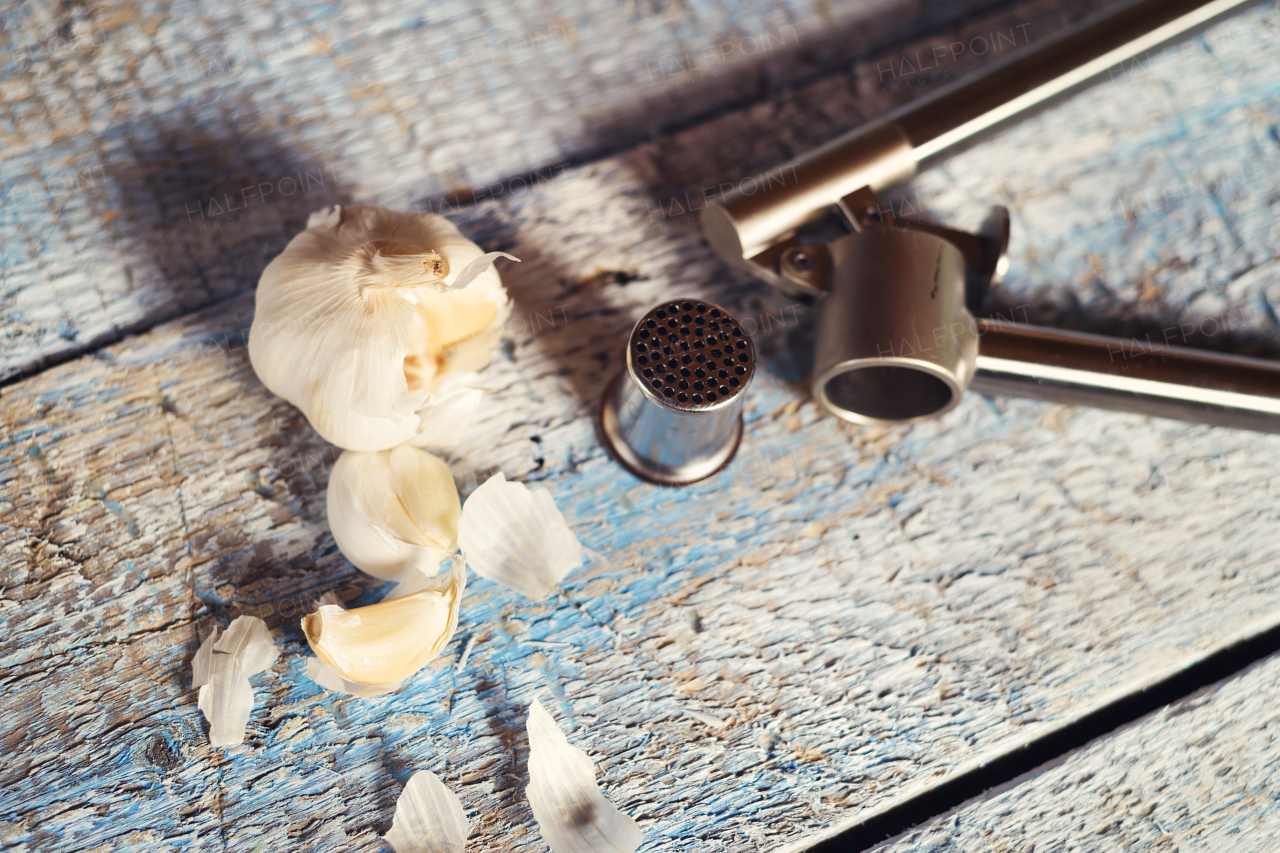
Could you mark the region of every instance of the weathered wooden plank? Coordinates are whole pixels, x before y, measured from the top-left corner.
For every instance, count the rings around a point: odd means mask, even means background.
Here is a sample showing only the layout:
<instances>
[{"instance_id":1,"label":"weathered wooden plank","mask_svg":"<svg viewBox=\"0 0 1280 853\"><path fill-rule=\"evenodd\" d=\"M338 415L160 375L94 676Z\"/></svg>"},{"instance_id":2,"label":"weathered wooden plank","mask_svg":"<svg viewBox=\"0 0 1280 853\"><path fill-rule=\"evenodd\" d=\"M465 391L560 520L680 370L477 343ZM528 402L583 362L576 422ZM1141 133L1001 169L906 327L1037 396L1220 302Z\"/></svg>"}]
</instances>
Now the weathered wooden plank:
<instances>
[{"instance_id":1,"label":"weathered wooden plank","mask_svg":"<svg viewBox=\"0 0 1280 853\"><path fill-rule=\"evenodd\" d=\"M1229 850L1235 853L1266 853L1275 849L1280 833L1280 752L1275 748L1280 721L1280 660L1274 658L1202 694L1175 704L1095 743L1006 791L993 794L877 849L883 853L936 851L1111 850Z\"/></svg>"},{"instance_id":2,"label":"weathered wooden plank","mask_svg":"<svg viewBox=\"0 0 1280 853\"><path fill-rule=\"evenodd\" d=\"M521 190L528 171L552 178L564 164L629 147L655 131L731 105L761 101L787 103L786 87L840 69L876 49L997 3L870 0L854 3L772 2L649 4L398 4L295 6L248 0L211 7L192 3L58 7L37 3L11 5L3 14L0 113L5 155L0 177L0 268L3 272L0 377L7 377L252 288L263 266L301 226L308 211L338 199L426 207L450 191L477 189L482 196ZM842 114L816 112L839 127L854 124L864 113L846 108ZM1055 20L1034 19L1033 36L1053 31ZM1087 7L1093 0L1059 1L1055 6ZM702 171L699 182L717 179L716 171Z\"/></svg>"},{"instance_id":3,"label":"weathered wooden plank","mask_svg":"<svg viewBox=\"0 0 1280 853\"><path fill-rule=\"evenodd\" d=\"M523 704L541 689L601 763L605 788L640 819L654 849L773 849L865 815L1280 618L1275 501L1280 438L1017 401L968 400L943 422L887 431L858 430L820 417L803 395L810 322L806 312L723 272L693 231L653 217L655 185L697 187L688 152L735 135L745 120L733 115L678 139L576 170L534 191L477 207L463 224L482 241L526 258L507 275L517 308L504 353L487 374L496 390L471 443L451 461L462 478L493 468L549 483L587 544L611 557L613 566L574 574L563 597L535 607L477 580L452 654L397 696L365 701L329 698L307 682L297 615L322 590L362 583L334 550L323 523L324 448L291 411L258 386L239 347L210 346L246 325L249 299L124 342L5 390L2 637L0 836L17 849L118 847L295 845L370 848L389 822L397 785L422 765L440 771L477 817L476 848L540 849L523 796ZM707 295L756 320L763 369L751 400L747 441L735 467L716 480L678 492L639 485L602 457L588 420L594 398L616 364L620 333L652 302L678 291ZM260 612L278 632L286 657L262 681L249 744L224 756L209 751L184 671L199 627L241 611ZM1210 142L1247 136L1275 101L1265 86L1246 109L1221 114L1212 88L1225 76L1255 86L1244 58L1222 70L1223 52L1192 54L1180 106L1145 128L1151 140L1178 123L1198 132L1203 156L1188 166L1208 175L1235 151ZM975 168L1017 162L1030 142L1049 140L1040 156L1089 159L1069 144L1069 131L1116 100L1132 104L1137 75L1056 110L1028 135L1010 134L969 155ZM1029 170L1005 178L1021 222L1036 235L1070 201L1078 223L1105 216L1117 191L1099 175L1057 192ZM1097 230L1098 245L1063 241L1054 259L1067 270L1106 249L1123 269L1156 269L1145 250L1168 223L1138 215L1130 232ZM1180 249L1232 258L1190 215ZM1036 243L1019 243L1008 293L1028 285ZM1238 222L1269 216L1266 200L1243 193ZM1264 9L1214 32L1271 26L1276 12ZM469 636L483 636L463 673L449 666ZM971 202L939 191L932 208L948 215ZM716 731L688 712L726 719ZM1133 254L1104 242L1124 235ZM1245 318L1262 335L1263 312Z\"/></svg>"}]
</instances>

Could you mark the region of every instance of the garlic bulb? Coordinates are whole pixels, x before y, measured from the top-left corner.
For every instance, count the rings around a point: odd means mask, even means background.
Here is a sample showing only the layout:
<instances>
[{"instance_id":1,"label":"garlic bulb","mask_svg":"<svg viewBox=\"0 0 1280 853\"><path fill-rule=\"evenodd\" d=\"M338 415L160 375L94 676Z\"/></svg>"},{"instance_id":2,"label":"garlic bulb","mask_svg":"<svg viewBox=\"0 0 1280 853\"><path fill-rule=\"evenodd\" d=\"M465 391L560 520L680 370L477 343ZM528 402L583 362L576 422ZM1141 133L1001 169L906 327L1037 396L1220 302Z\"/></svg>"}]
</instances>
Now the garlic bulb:
<instances>
[{"instance_id":1,"label":"garlic bulb","mask_svg":"<svg viewBox=\"0 0 1280 853\"><path fill-rule=\"evenodd\" d=\"M447 220L437 215L398 213L375 206L335 207L313 215L307 226L261 274L248 348L253 368L269 390L298 407L321 436L342 448L369 451L387 449L412 440L431 423L433 398L488 363L510 303L492 261L503 253L486 254Z\"/></svg>"},{"instance_id":2,"label":"garlic bulb","mask_svg":"<svg viewBox=\"0 0 1280 853\"><path fill-rule=\"evenodd\" d=\"M402 581L414 570L428 576L437 574L441 561L454 551L461 506L453 476L445 462L427 452L404 444L392 450L373 452L345 451L340 455L330 475L327 493L327 509L330 528L341 552L363 572L383 580Z\"/></svg>"},{"instance_id":3,"label":"garlic bulb","mask_svg":"<svg viewBox=\"0 0 1280 853\"><path fill-rule=\"evenodd\" d=\"M362 685L385 685L404 680L439 655L456 631L459 607L465 585L465 571L460 560L456 560L449 575L436 578L420 591L365 607L345 610L340 606L325 604L302 620L302 628L312 649L324 663L334 667L343 679Z\"/></svg>"}]
</instances>

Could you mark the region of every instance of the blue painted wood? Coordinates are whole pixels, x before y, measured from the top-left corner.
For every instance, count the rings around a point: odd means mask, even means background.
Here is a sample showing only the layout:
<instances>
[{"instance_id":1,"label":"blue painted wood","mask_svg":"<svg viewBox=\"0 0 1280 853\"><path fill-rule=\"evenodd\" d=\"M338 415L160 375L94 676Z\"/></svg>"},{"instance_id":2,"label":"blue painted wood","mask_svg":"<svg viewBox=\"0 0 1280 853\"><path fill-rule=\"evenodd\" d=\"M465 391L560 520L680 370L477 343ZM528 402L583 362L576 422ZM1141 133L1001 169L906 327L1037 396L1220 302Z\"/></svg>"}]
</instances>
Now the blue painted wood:
<instances>
[{"instance_id":1,"label":"blue painted wood","mask_svg":"<svg viewBox=\"0 0 1280 853\"><path fill-rule=\"evenodd\" d=\"M1070 851L1109 849L1179 850L1226 850L1255 853L1274 850L1280 835L1280 753L1275 749L1280 661L1274 658L1211 690L1175 704L1099 741L1008 790L995 793L877 849L878 853L1046 849Z\"/></svg>"}]
</instances>

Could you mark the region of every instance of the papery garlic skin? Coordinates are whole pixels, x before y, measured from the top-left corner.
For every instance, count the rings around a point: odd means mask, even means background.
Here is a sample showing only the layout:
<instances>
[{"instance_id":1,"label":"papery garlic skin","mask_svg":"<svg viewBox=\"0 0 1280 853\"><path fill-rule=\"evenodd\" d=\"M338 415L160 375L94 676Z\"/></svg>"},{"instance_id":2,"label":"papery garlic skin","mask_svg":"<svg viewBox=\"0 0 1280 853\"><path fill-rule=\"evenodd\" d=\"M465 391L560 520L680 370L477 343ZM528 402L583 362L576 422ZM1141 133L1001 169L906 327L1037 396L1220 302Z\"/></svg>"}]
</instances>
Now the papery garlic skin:
<instances>
[{"instance_id":1,"label":"papery garlic skin","mask_svg":"<svg viewBox=\"0 0 1280 853\"><path fill-rule=\"evenodd\" d=\"M536 699L530 707L527 726L530 748L528 763L529 779L526 794L543 838L554 853L633 853L645 840L636 822L603 796L595 779L595 766L586 753L572 745L543 706Z\"/></svg>"},{"instance_id":2,"label":"papery garlic skin","mask_svg":"<svg viewBox=\"0 0 1280 853\"><path fill-rule=\"evenodd\" d=\"M363 685L385 685L408 678L441 653L456 631L460 603L465 586L465 570L460 561L455 561L449 575L434 579L422 591L370 606L346 610L334 605L324 605L301 621L303 630L312 649L323 662L335 667L343 679Z\"/></svg>"},{"instance_id":3,"label":"papery garlic skin","mask_svg":"<svg viewBox=\"0 0 1280 853\"><path fill-rule=\"evenodd\" d=\"M313 216L308 226L262 272L248 347L251 363L262 382L274 393L298 407L321 436L344 449L373 451L390 448L413 439L423 427L421 412L435 393L487 364L509 310L509 301L491 256L465 238L451 222L434 214L400 213L373 206L337 207ZM474 276L463 289L449 290L463 275Z\"/></svg>"},{"instance_id":4,"label":"papery garlic skin","mask_svg":"<svg viewBox=\"0 0 1280 853\"><path fill-rule=\"evenodd\" d=\"M581 564L585 550L569 527L546 488L531 489L521 482L507 481L503 472L497 472L469 496L459 521L458 540L469 567L481 576L499 583L533 600L541 600L550 595L569 572Z\"/></svg>"},{"instance_id":5,"label":"papery garlic skin","mask_svg":"<svg viewBox=\"0 0 1280 853\"><path fill-rule=\"evenodd\" d=\"M430 770L421 770L412 774L398 800L392 826L384 839L398 853L462 853L470 828L460 799Z\"/></svg>"},{"instance_id":6,"label":"papery garlic skin","mask_svg":"<svg viewBox=\"0 0 1280 853\"><path fill-rule=\"evenodd\" d=\"M391 581L404 581L413 571L428 576L437 575L441 561L455 549L461 505L453 475L444 461L416 447L402 445L392 450L372 452L346 451L340 455L331 472L327 490L327 511L330 528L340 550L357 568L374 577Z\"/></svg>"},{"instance_id":7,"label":"papery garlic skin","mask_svg":"<svg viewBox=\"0 0 1280 853\"><path fill-rule=\"evenodd\" d=\"M201 645L192 661L192 687L198 689L198 707L209 722L210 744L215 747L234 746L242 743L253 705L253 691L248 678L271 667L280 656L269 630L261 618L242 615L233 620L224 635L215 627Z\"/></svg>"}]
</instances>

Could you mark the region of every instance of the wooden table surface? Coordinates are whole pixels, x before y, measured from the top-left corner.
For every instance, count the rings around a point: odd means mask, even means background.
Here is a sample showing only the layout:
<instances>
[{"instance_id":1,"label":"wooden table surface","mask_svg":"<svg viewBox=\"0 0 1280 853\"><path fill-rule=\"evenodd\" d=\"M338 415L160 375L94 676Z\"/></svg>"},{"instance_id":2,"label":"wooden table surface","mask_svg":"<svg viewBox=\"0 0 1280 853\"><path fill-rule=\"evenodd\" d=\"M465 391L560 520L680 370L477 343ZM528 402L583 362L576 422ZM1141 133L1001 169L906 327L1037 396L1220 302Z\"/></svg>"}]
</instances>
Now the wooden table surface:
<instances>
[{"instance_id":1,"label":"wooden table surface","mask_svg":"<svg viewBox=\"0 0 1280 853\"><path fill-rule=\"evenodd\" d=\"M474 826L468 850L544 851L526 800L525 706L538 695L597 763L602 787L646 831L645 851L793 851L885 812L1240 641L1280 626L1280 437L976 394L940 421L892 429L858 428L821 415L807 395L813 313L719 264L700 238L694 209L705 188L762 170L993 58L971 55L997 33L1035 43L1100 4L1087 2L610 3L294 5L242 0L230 4L4 5L2 65L0 441L0 846L14 850L379 850L404 780L429 767L460 795ZM394 695L363 700L324 692L307 678L299 620L326 590L363 604L382 592L338 554L324 520L324 487L336 452L256 380L243 347L258 274L314 209L337 200L445 212L479 243L524 259L502 271L515 304L475 432L449 459L465 494L494 471L550 488L583 542L609 561L571 574L561 595L537 604L475 578L449 651ZM1280 355L1280 93L1274 72L1280 13L1269 5L1243 13L919 177L896 201L969 226L994 202L1013 211L1012 269L994 302L1035 322L1127 335L1194 326L1188 344L1249 354ZM892 842L888 850L1276 849L1278 663L1268 662ZM680 491L647 486L618 469L599 449L590 418L631 322L673 293L710 298L755 321L760 359L741 453L719 477ZM198 639L242 612L265 618L283 654L255 683L257 700L244 746L211 750L188 676ZM957 43L976 48L923 71L908 58Z\"/></svg>"}]
</instances>

